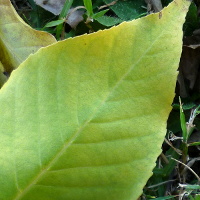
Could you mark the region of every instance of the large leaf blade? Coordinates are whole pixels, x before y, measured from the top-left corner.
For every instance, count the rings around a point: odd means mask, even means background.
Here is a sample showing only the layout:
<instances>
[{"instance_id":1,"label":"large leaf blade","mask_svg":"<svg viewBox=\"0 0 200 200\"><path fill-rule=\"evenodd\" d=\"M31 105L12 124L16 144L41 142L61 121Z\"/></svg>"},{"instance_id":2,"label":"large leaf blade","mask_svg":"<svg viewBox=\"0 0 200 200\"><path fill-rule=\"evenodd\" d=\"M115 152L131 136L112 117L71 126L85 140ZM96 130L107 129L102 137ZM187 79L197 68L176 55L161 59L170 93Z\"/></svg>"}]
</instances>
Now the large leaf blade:
<instances>
[{"instance_id":1,"label":"large leaf blade","mask_svg":"<svg viewBox=\"0 0 200 200\"><path fill-rule=\"evenodd\" d=\"M167 117L171 109L171 103L174 96L174 88L177 75L176 71L181 53L182 33L181 29L189 2L180 0L173 3L163 11L161 19L159 14L154 14L144 18L127 23L123 23L119 26L111 29L67 40L40 50L34 55L29 57L11 76L0 92L1 137L0 168L0 196L4 199L50 200L59 199L115 199L119 200L128 199L135 199L141 194L142 188L152 172L155 160L161 151L160 147L165 134ZM170 38L171 45L167 45Z\"/></svg>"}]
</instances>

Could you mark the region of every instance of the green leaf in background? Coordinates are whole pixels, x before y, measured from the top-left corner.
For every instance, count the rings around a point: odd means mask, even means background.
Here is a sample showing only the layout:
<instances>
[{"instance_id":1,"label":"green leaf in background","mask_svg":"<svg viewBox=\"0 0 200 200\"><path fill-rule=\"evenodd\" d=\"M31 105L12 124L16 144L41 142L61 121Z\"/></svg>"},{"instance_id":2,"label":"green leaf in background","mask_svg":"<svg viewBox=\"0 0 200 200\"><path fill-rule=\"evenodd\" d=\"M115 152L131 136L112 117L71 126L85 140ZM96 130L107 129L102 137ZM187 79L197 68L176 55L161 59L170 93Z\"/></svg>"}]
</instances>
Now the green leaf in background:
<instances>
[{"instance_id":1,"label":"green leaf in background","mask_svg":"<svg viewBox=\"0 0 200 200\"><path fill-rule=\"evenodd\" d=\"M195 146L200 145L200 142L192 142L194 143L189 143L188 146Z\"/></svg>"},{"instance_id":2,"label":"green leaf in background","mask_svg":"<svg viewBox=\"0 0 200 200\"><path fill-rule=\"evenodd\" d=\"M64 19L59 19L61 20L52 21L48 23L44 26L44 28L47 27L53 27L61 24L66 20Z\"/></svg>"},{"instance_id":3,"label":"green leaf in background","mask_svg":"<svg viewBox=\"0 0 200 200\"><path fill-rule=\"evenodd\" d=\"M19 64L23 62L31 53L35 53L39 48L49 45L56 42L53 36L45 32L35 30L30 27L26 24L24 22L19 16L14 9L12 5L9 0L0 0L0 56L0 60L4 67L4 70L10 73L13 69L17 68Z\"/></svg>"},{"instance_id":4,"label":"green leaf in background","mask_svg":"<svg viewBox=\"0 0 200 200\"><path fill-rule=\"evenodd\" d=\"M65 18L67 15L73 2L73 0L66 0L64 5L59 16L59 19Z\"/></svg>"},{"instance_id":5,"label":"green leaf in background","mask_svg":"<svg viewBox=\"0 0 200 200\"><path fill-rule=\"evenodd\" d=\"M185 103L182 105L182 109L185 110L190 110L196 106L196 104L192 102L187 102L189 103ZM173 109L180 109L180 104L173 103L173 105L172 103Z\"/></svg>"},{"instance_id":6,"label":"green leaf in background","mask_svg":"<svg viewBox=\"0 0 200 200\"><path fill-rule=\"evenodd\" d=\"M92 1L90 0L83 0L85 8L86 8L88 17L92 18L93 16L93 12Z\"/></svg>"},{"instance_id":7,"label":"green leaf in background","mask_svg":"<svg viewBox=\"0 0 200 200\"><path fill-rule=\"evenodd\" d=\"M110 6L110 7L119 18L125 21L126 21L137 18L143 13L147 11L141 6L145 6L147 5L143 2L145 1L137 0L127 0L125 1L118 1L112 6ZM104 2L108 4L114 1L112 0L104 0Z\"/></svg>"},{"instance_id":8,"label":"green leaf in background","mask_svg":"<svg viewBox=\"0 0 200 200\"><path fill-rule=\"evenodd\" d=\"M186 142L187 142L188 136L186 122L185 116L182 106L181 99L179 96L180 108L180 121L182 132L183 141Z\"/></svg>"},{"instance_id":9,"label":"green leaf in background","mask_svg":"<svg viewBox=\"0 0 200 200\"><path fill-rule=\"evenodd\" d=\"M185 188L187 190L196 190L200 189L200 185L196 185L184 184L179 184L179 186Z\"/></svg>"},{"instance_id":10,"label":"green leaf in background","mask_svg":"<svg viewBox=\"0 0 200 200\"><path fill-rule=\"evenodd\" d=\"M99 23L100 23L104 25L110 27L108 26L112 26L120 23L123 21L120 19L115 17L103 16L96 19Z\"/></svg>"},{"instance_id":11,"label":"green leaf in background","mask_svg":"<svg viewBox=\"0 0 200 200\"><path fill-rule=\"evenodd\" d=\"M109 12L109 9L107 9L96 13L93 15L93 19L98 19L98 18L103 16L108 10Z\"/></svg>"},{"instance_id":12,"label":"green leaf in background","mask_svg":"<svg viewBox=\"0 0 200 200\"><path fill-rule=\"evenodd\" d=\"M41 49L25 61L12 73L10 78L0 91L0 114L1 118L0 129L0 189L0 196L2 200L103 200L133 200L138 198L146 182L151 175L157 157L161 151L161 147L166 131L166 122L170 111L175 89L177 70L182 48L182 26L189 4L187 0L177 0L162 11L162 18L155 14L130 22L125 22L116 27L91 34L69 39Z\"/></svg>"},{"instance_id":13,"label":"green leaf in background","mask_svg":"<svg viewBox=\"0 0 200 200\"><path fill-rule=\"evenodd\" d=\"M72 6L73 0L66 0L59 16L59 20L67 19L66 18L66 17L69 11L71 6ZM56 27L56 38L59 40L61 38L61 34L63 30L63 28L64 28L62 23L60 24Z\"/></svg>"}]
</instances>

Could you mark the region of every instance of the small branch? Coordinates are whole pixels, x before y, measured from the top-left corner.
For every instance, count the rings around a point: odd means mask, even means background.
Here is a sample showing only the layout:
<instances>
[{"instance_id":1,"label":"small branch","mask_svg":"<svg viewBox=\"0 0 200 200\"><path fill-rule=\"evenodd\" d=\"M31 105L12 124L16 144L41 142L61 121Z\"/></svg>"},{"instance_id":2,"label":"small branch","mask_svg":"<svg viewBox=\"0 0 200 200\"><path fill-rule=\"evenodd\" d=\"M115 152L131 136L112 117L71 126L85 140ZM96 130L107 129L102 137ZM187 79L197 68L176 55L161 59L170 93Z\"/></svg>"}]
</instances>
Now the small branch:
<instances>
[{"instance_id":1,"label":"small branch","mask_svg":"<svg viewBox=\"0 0 200 200\"><path fill-rule=\"evenodd\" d=\"M194 158L190 160L187 164L188 167L191 167L195 162L200 160L200 157L196 157L198 158ZM186 166L182 172L183 173L185 173L186 169L187 170Z\"/></svg>"},{"instance_id":2,"label":"small branch","mask_svg":"<svg viewBox=\"0 0 200 200\"><path fill-rule=\"evenodd\" d=\"M99 10L106 8L113 5L117 3L118 0L116 0L108 4L104 5L100 7L99 6Z\"/></svg>"},{"instance_id":3,"label":"small branch","mask_svg":"<svg viewBox=\"0 0 200 200\"><path fill-rule=\"evenodd\" d=\"M178 149L176 149L165 137L165 142L171 147L173 147L171 148L175 150L173 151L175 151L180 155L182 155L182 151Z\"/></svg>"},{"instance_id":4,"label":"small branch","mask_svg":"<svg viewBox=\"0 0 200 200\"><path fill-rule=\"evenodd\" d=\"M198 180L198 183L200 183L200 177L189 167L185 164L180 161L173 158L170 159L172 159L179 163L183 165L188 169L195 175Z\"/></svg>"},{"instance_id":5,"label":"small branch","mask_svg":"<svg viewBox=\"0 0 200 200\"><path fill-rule=\"evenodd\" d=\"M169 161L166 156L162 153L161 152L160 156L166 164L169 164Z\"/></svg>"},{"instance_id":6,"label":"small branch","mask_svg":"<svg viewBox=\"0 0 200 200\"><path fill-rule=\"evenodd\" d=\"M148 189L160 186L160 185L167 184L167 183L177 181L175 180L167 180L169 181L165 181L154 185L152 185L146 188L148 188Z\"/></svg>"}]
</instances>

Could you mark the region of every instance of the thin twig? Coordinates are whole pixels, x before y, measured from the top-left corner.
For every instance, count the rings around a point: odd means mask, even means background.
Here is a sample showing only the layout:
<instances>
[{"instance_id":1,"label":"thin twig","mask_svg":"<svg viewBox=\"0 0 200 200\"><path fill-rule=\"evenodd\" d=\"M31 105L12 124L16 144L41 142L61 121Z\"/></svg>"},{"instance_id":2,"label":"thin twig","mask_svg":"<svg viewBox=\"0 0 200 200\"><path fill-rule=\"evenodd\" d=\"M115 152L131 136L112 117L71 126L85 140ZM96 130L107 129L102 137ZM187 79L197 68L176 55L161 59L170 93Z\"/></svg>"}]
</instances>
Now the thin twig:
<instances>
[{"instance_id":1,"label":"thin twig","mask_svg":"<svg viewBox=\"0 0 200 200\"><path fill-rule=\"evenodd\" d=\"M153 185L152 185L146 188L148 188L148 189L152 188L157 187L159 186L167 183L176 181L175 178L174 180L170 180L166 181Z\"/></svg>"},{"instance_id":2,"label":"thin twig","mask_svg":"<svg viewBox=\"0 0 200 200\"><path fill-rule=\"evenodd\" d=\"M171 148L175 150L173 151L175 151L180 155L182 155L182 151L178 149L176 149L165 137L165 141L169 146L173 147Z\"/></svg>"},{"instance_id":3,"label":"thin twig","mask_svg":"<svg viewBox=\"0 0 200 200\"><path fill-rule=\"evenodd\" d=\"M169 161L166 156L162 153L161 152L160 156L166 164L169 164Z\"/></svg>"},{"instance_id":4,"label":"thin twig","mask_svg":"<svg viewBox=\"0 0 200 200\"><path fill-rule=\"evenodd\" d=\"M187 164L188 167L191 167L195 162L200 160L200 157L196 157L198 158L194 158L190 160ZM184 173L185 173L185 172L187 168L183 168L185 169L181 172Z\"/></svg>"},{"instance_id":5,"label":"thin twig","mask_svg":"<svg viewBox=\"0 0 200 200\"><path fill-rule=\"evenodd\" d=\"M102 8L106 8L113 5L117 3L118 0L116 0L108 4L104 5L100 7L99 6L99 10L104 9Z\"/></svg>"},{"instance_id":6,"label":"thin twig","mask_svg":"<svg viewBox=\"0 0 200 200\"><path fill-rule=\"evenodd\" d=\"M195 175L198 180L198 183L200 183L200 177L189 167L185 164L180 161L173 158L170 159L172 159L179 163L183 165L187 168Z\"/></svg>"},{"instance_id":7,"label":"thin twig","mask_svg":"<svg viewBox=\"0 0 200 200\"><path fill-rule=\"evenodd\" d=\"M68 18L71 14L79 9L87 9L83 6L78 6L74 8L70 10L71 11L67 14L66 19L68 19Z\"/></svg>"}]
</instances>

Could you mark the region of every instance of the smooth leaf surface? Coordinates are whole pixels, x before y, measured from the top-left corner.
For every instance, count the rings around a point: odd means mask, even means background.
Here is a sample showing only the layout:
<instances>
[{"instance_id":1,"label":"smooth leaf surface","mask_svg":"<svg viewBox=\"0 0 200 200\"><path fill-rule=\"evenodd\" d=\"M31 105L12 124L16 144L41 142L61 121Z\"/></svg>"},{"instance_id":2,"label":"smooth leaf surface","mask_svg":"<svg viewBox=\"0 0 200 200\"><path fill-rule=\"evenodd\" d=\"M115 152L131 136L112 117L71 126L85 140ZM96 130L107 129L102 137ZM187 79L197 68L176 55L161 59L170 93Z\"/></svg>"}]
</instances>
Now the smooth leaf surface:
<instances>
[{"instance_id":1,"label":"smooth leaf surface","mask_svg":"<svg viewBox=\"0 0 200 200\"><path fill-rule=\"evenodd\" d=\"M35 30L28 26L19 16L14 9L12 5L9 0L0 0L0 52L1 52L0 56L0 60L4 67L6 72L10 73L14 69L18 67L20 63L22 63L31 53L35 53L39 48L49 45L56 42L55 38L51 35L45 32Z\"/></svg>"},{"instance_id":2,"label":"smooth leaf surface","mask_svg":"<svg viewBox=\"0 0 200 200\"><path fill-rule=\"evenodd\" d=\"M39 50L36 54L32 55L13 72L10 78L0 91L0 114L1 118L0 129L1 138L0 143L1 148L0 155L0 196L2 200L112 200L133 200L139 197L146 182L151 175L157 157L161 151L161 147L166 131L166 121L170 111L173 98L177 74L177 69L182 47L182 26L189 4L187 0L177 0L162 11L162 17L158 14L153 14L143 18L129 22L125 22L111 29L66 40Z\"/></svg>"}]
</instances>

